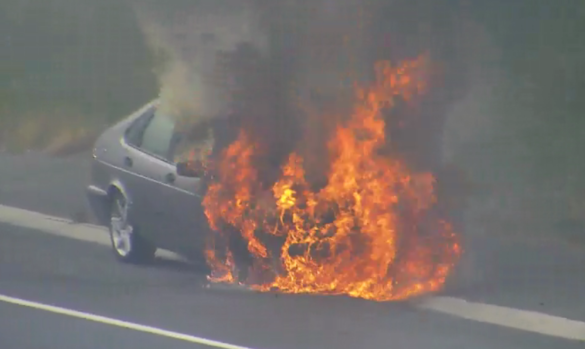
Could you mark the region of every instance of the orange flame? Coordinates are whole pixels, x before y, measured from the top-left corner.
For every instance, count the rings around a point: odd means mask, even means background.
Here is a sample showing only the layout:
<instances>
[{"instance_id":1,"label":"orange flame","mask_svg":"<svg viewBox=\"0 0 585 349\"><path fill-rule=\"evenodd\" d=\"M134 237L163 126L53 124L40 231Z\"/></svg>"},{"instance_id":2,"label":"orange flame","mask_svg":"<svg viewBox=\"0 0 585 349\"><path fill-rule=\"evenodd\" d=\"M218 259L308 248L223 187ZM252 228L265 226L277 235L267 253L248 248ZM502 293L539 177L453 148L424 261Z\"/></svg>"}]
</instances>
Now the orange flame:
<instances>
[{"instance_id":1,"label":"orange flame","mask_svg":"<svg viewBox=\"0 0 585 349\"><path fill-rule=\"evenodd\" d=\"M292 152L281 170L280 178L272 187L272 198L263 197L258 175L251 161L259 147L242 131L239 137L224 153L218 164L216 180L211 183L204 200L205 211L211 227L221 237L229 239L229 234L241 234L253 259L250 275L244 280L239 280L231 252L227 248L222 258L217 258L217 247L212 238L207 249L212 281L243 282L260 291L276 290L287 293L341 294L379 301L396 300L439 290L460 254L459 242L449 223L432 217L432 208L435 203L434 178L430 173L413 174L401 160L379 155L378 151L385 142L385 123L381 113L383 109L392 108L397 96L407 100L425 90L423 75L427 58L422 57L393 68L388 61L376 64L376 80L369 88L356 88L356 105L348 123L338 126L328 145L332 158L326 186L318 191L312 191L306 180L302 156ZM269 248L267 241L279 241L278 248ZM254 280L259 275L262 281Z\"/></svg>"}]
</instances>

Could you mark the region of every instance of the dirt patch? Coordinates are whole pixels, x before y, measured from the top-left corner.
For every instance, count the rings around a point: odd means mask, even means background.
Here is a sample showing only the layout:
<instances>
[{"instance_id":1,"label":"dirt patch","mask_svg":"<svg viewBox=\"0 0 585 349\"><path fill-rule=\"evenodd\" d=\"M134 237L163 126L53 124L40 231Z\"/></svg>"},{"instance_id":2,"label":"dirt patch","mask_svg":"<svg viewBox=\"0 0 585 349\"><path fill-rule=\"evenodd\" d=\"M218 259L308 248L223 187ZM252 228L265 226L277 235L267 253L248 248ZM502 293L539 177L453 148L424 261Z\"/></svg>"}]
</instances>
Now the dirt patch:
<instances>
[{"instance_id":1,"label":"dirt patch","mask_svg":"<svg viewBox=\"0 0 585 349\"><path fill-rule=\"evenodd\" d=\"M70 136L66 136L56 139L45 148L43 152L49 155L59 157L76 155L90 151L99 134L94 131Z\"/></svg>"},{"instance_id":2,"label":"dirt patch","mask_svg":"<svg viewBox=\"0 0 585 349\"><path fill-rule=\"evenodd\" d=\"M0 123L0 149L13 153L21 153L29 151L39 151L48 155L57 156L69 156L89 151L101 131L106 127L106 123L100 118L82 114L75 110L63 107L40 111L12 114L10 118L5 118Z\"/></svg>"}]
</instances>

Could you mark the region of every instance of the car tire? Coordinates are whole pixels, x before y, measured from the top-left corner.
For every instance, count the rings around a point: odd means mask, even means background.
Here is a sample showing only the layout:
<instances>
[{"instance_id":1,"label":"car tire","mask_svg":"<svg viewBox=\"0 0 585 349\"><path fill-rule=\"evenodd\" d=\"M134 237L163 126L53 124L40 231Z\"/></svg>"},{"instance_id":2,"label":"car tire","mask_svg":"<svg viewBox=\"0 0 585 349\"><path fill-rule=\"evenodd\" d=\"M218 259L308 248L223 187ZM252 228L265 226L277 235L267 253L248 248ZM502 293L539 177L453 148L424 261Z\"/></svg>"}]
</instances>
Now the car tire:
<instances>
[{"instance_id":1,"label":"car tire","mask_svg":"<svg viewBox=\"0 0 585 349\"><path fill-rule=\"evenodd\" d=\"M111 196L110 207L110 220L109 225L110 239L113 253L117 260L124 263L137 264L145 264L154 260L156 247L142 237L139 233L138 228L128 221L128 214L129 208L127 199L120 192L116 192Z\"/></svg>"}]
</instances>

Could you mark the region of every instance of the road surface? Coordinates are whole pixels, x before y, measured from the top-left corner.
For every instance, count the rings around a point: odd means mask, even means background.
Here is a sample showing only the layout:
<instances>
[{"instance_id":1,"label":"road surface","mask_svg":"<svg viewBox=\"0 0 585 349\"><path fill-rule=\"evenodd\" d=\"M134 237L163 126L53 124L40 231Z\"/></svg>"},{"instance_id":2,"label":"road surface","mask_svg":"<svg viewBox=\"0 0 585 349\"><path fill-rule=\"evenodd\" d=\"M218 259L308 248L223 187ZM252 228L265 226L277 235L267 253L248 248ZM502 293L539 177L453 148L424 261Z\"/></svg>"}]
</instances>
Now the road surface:
<instances>
[{"instance_id":1,"label":"road surface","mask_svg":"<svg viewBox=\"0 0 585 349\"><path fill-rule=\"evenodd\" d=\"M279 349L436 348L440 349L469 348L569 349L585 347L585 249L553 240L473 238L466 247L473 252L443 294L407 303L377 303L343 297L260 294L232 287L208 286L204 274L165 255L154 266L140 267L117 264L107 246L107 236L103 230L45 216L34 212L70 218L83 204L84 163L79 159L48 159L38 154L29 158L0 157L0 206L0 228L0 347L19 349L42 348L226 348Z\"/></svg>"}]
</instances>

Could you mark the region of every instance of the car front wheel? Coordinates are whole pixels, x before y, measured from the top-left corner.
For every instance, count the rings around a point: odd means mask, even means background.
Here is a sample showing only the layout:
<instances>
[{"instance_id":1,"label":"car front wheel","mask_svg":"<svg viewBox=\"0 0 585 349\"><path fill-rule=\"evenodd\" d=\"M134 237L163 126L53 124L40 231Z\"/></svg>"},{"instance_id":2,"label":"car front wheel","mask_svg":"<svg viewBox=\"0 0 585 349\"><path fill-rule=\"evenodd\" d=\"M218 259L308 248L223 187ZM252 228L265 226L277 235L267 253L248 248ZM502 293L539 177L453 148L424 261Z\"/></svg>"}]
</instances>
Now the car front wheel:
<instances>
[{"instance_id":1,"label":"car front wheel","mask_svg":"<svg viewBox=\"0 0 585 349\"><path fill-rule=\"evenodd\" d=\"M111 204L110 220L109 229L112 248L115 256L119 261L127 263L146 263L153 260L155 255L156 249L153 245L141 237L136 227L128 221L128 213L129 207L126 198L117 192L112 199Z\"/></svg>"}]
</instances>

